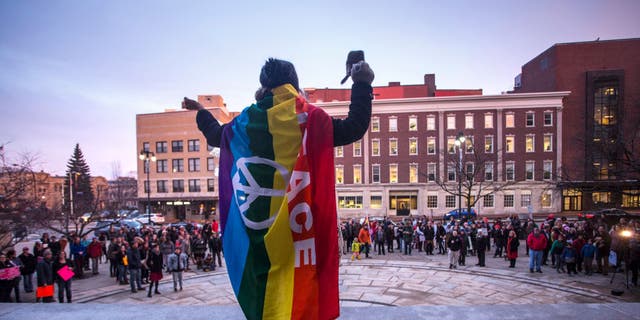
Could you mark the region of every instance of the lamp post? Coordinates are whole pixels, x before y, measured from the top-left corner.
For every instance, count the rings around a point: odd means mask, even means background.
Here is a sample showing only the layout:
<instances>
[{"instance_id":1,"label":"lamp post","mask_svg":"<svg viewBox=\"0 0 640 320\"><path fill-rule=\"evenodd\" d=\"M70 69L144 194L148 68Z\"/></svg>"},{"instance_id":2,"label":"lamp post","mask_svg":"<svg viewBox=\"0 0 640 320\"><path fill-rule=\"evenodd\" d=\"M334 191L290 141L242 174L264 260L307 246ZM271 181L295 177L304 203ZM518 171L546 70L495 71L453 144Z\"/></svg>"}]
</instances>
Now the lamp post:
<instances>
[{"instance_id":1,"label":"lamp post","mask_svg":"<svg viewBox=\"0 0 640 320\"><path fill-rule=\"evenodd\" d=\"M147 201L146 212L148 219L148 224L151 225L150 206L150 189L151 191L150 182L150 161L156 161L155 154L149 150L143 149L139 155L139 159L143 161L145 166L147 176L146 177L146 183L148 187L147 194Z\"/></svg>"},{"instance_id":2,"label":"lamp post","mask_svg":"<svg viewBox=\"0 0 640 320\"><path fill-rule=\"evenodd\" d=\"M65 230L68 235L69 232L69 217L74 215L73 190L73 186L75 179L75 177L80 174L79 173L71 171L69 173L69 184L70 208L70 212L67 216L66 214L65 223Z\"/></svg>"},{"instance_id":3,"label":"lamp post","mask_svg":"<svg viewBox=\"0 0 640 320\"><path fill-rule=\"evenodd\" d=\"M459 172L458 177L459 175L458 184L458 218L462 218L461 204L462 200L462 195L461 191L462 187L462 181L463 167L462 163L463 155L463 147L465 140L464 132L459 131L454 142L455 146L458 148L459 154L459 160L458 164Z\"/></svg>"}]
</instances>

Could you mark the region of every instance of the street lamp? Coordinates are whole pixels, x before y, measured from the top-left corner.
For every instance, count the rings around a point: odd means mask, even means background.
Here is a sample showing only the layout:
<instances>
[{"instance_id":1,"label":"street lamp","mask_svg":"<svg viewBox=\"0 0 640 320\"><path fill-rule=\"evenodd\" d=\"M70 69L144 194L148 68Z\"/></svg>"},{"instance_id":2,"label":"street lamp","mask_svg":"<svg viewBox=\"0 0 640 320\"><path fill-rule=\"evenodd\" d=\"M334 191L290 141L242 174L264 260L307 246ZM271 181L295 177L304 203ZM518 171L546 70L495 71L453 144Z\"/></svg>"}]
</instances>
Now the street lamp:
<instances>
[{"instance_id":1,"label":"street lamp","mask_svg":"<svg viewBox=\"0 0 640 320\"><path fill-rule=\"evenodd\" d=\"M65 230L68 235L69 232L69 217L74 215L73 190L73 186L75 179L76 176L80 175L80 173L70 171L68 175L69 175L69 193L70 199L70 212L65 218L65 225L66 229Z\"/></svg>"},{"instance_id":2,"label":"street lamp","mask_svg":"<svg viewBox=\"0 0 640 320\"><path fill-rule=\"evenodd\" d=\"M138 156L140 160L144 161L146 172L147 174L146 183L148 187L147 194L147 206L146 211L148 219L148 224L151 225L150 204L150 193L151 189L150 182L150 161L156 162L155 154L149 150L143 149Z\"/></svg>"},{"instance_id":3,"label":"street lamp","mask_svg":"<svg viewBox=\"0 0 640 320\"><path fill-rule=\"evenodd\" d=\"M464 132L459 131L454 142L455 146L457 147L459 152L459 156L458 169L459 169L458 192L459 199L458 200L458 217L461 218L462 216L461 205L462 199L462 195L461 191L462 187L462 181L463 167L462 163L463 155L463 147L465 140Z\"/></svg>"}]
</instances>

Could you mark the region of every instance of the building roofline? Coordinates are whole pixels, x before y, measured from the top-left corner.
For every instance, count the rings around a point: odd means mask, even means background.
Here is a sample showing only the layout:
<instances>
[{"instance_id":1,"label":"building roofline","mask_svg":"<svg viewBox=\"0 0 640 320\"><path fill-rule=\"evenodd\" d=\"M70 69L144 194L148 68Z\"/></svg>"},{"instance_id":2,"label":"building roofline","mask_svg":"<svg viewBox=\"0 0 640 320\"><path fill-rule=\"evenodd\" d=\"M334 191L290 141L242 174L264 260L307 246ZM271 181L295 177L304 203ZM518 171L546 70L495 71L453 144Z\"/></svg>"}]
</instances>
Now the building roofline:
<instances>
[{"instance_id":1,"label":"building roofline","mask_svg":"<svg viewBox=\"0 0 640 320\"><path fill-rule=\"evenodd\" d=\"M391 104L417 102L429 102L436 103L440 102L461 101L468 102L475 101L498 100L514 100L519 99L542 98L546 97L549 98L557 97L559 98L567 96L572 92L568 91L558 91L556 92L544 92L522 93L514 93L495 95L481 95L459 96L424 97L414 98L387 99L373 100L373 104ZM349 103L348 101L343 101L339 102L331 102L316 103L314 104L320 107L328 107L345 105Z\"/></svg>"}]
</instances>

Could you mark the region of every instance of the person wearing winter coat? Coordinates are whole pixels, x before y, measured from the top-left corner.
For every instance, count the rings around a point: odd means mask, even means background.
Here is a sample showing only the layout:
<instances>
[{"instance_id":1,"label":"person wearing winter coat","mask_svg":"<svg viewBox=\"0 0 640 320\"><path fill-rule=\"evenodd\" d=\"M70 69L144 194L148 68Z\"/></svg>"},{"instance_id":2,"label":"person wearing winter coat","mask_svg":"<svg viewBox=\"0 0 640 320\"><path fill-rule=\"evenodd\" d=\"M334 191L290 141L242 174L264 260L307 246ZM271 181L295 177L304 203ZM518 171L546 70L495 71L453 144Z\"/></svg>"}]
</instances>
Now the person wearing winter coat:
<instances>
[{"instance_id":1,"label":"person wearing winter coat","mask_svg":"<svg viewBox=\"0 0 640 320\"><path fill-rule=\"evenodd\" d=\"M577 275L576 266L577 257L577 253L574 247L573 246L571 241L568 241L562 252L561 256L561 260L566 264L567 268L567 273L570 277L572 273Z\"/></svg>"},{"instance_id":2,"label":"person wearing winter coat","mask_svg":"<svg viewBox=\"0 0 640 320\"><path fill-rule=\"evenodd\" d=\"M57 283L58 297L58 303L64 303L65 292L66 294L67 302L71 304L72 296L71 289L71 285L72 277L66 280L61 277L59 273L60 270L66 267L73 269L73 264L66 258L66 254L63 250L58 255L54 260L52 265L52 269L55 281Z\"/></svg>"},{"instance_id":3,"label":"person wearing winter coat","mask_svg":"<svg viewBox=\"0 0 640 320\"><path fill-rule=\"evenodd\" d=\"M519 240L516 235L516 233L514 230L510 230L506 245L507 257L510 262L510 264L509 268L515 268L516 260L518 256Z\"/></svg>"},{"instance_id":4,"label":"person wearing winter coat","mask_svg":"<svg viewBox=\"0 0 640 320\"><path fill-rule=\"evenodd\" d=\"M175 252L168 257L168 263L167 270L172 274L174 287L174 291L178 291L178 284L181 291L183 290L182 278L183 272L186 267L188 258L186 254L182 252L181 247L176 247Z\"/></svg>"},{"instance_id":5,"label":"person wearing winter coat","mask_svg":"<svg viewBox=\"0 0 640 320\"><path fill-rule=\"evenodd\" d=\"M595 256L596 248L593 244L593 239L589 238L588 238L586 244L582 247L581 254L583 262L585 275L587 275L591 276L593 273L593 266L592 268L594 258Z\"/></svg>"},{"instance_id":6,"label":"person wearing winter coat","mask_svg":"<svg viewBox=\"0 0 640 320\"><path fill-rule=\"evenodd\" d=\"M91 262L91 266L92 274L95 275L99 274L98 270L99 260L103 254L102 249L102 244L95 236L87 247L87 256L90 258Z\"/></svg>"},{"instance_id":7,"label":"person wearing winter coat","mask_svg":"<svg viewBox=\"0 0 640 320\"><path fill-rule=\"evenodd\" d=\"M21 261L22 264L21 273L23 281L24 290L26 293L30 293L34 291L33 286L33 275L35 272L37 263L37 259L35 255L29 252L29 248L24 246L22 254L21 253L18 257Z\"/></svg>"}]
</instances>

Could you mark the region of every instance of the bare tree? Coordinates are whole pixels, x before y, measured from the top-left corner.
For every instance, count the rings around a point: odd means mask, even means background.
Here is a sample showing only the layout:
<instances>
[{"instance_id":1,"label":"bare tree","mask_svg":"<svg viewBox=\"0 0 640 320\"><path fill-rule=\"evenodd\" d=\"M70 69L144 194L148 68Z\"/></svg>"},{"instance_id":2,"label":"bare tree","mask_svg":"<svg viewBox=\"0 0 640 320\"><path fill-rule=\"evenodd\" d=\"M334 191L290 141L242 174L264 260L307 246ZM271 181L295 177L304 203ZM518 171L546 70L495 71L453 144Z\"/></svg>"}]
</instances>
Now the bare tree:
<instances>
[{"instance_id":1,"label":"bare tree","mask_svg":"<svg viewBox=\"0 0 640 320\"><path fill-rule=\"evenodd\" d=\"M462 147L464 153L460 158L458 147L449 146L450 149L441 151L441 158L444 158L445 172L444 180L437 176L435 181L442 190L447 193L463 199L465 203L460 206L466 208L468 212L481 200L490 195L495 194L511 187L519 183L515 179L501 180L496 173L499 167L503 167L503 163L498 156L499 152L485 152L484 147L479 148L475 147L472 140L467 139Z\"/></svg>"}]
</instances>

